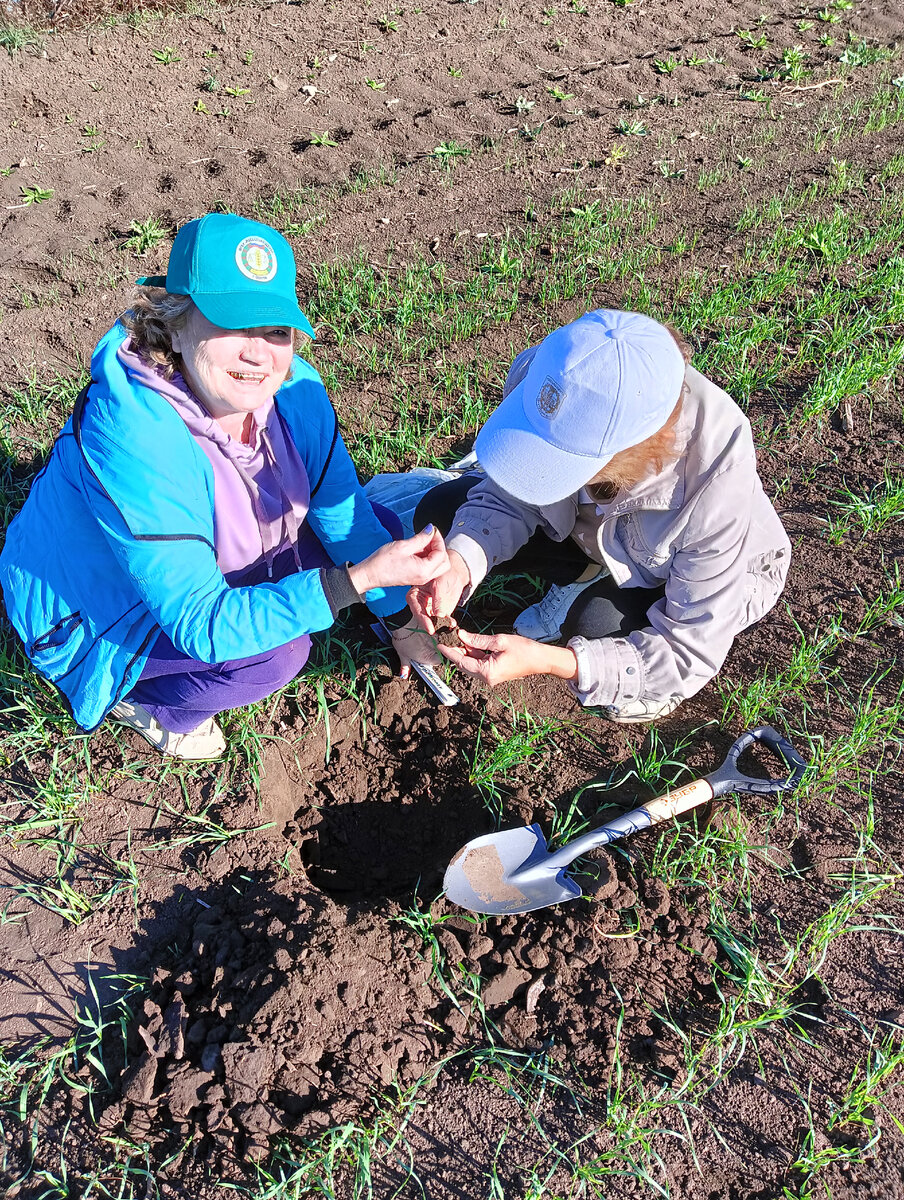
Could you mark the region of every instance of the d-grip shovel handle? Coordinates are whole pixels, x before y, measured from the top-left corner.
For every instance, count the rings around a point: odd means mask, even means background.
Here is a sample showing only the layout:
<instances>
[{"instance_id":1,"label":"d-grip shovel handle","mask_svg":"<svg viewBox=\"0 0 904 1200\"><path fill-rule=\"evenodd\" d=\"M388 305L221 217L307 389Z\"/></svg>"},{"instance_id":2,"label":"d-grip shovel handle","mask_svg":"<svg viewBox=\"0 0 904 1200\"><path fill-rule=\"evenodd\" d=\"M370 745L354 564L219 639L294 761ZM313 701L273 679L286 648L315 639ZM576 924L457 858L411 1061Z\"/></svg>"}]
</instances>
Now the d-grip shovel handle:
<instances>
[{"instance_id":1,"label":"d-grip shovel handle","mask_svg":"<svg viewBox=\"0 0 904 1200\"><path fill-rule=\"evenodd\" d=\"M545 867L565 867L581 855L606 844L677 816L715 798L735 791L762 794L771 794L795 788L801 780L807 765L787 740L773 728L768 726L754 729L743 734L734 742L721 766L708 775L684 785L633 810L594 830L590 831L544 859ZM737 763L742 752L755 742L761 742L784 760L791 771L786 777L766 780L747 776L738 770Z\"/></svg>"},{"instance_id":2,"label":"d-grip shovel handle","mask_svg":"<svg viewBox=\"0 0 904 1200\"><path fill-rule=\"evenodd\" d=\"M772 727L766 726L751 730L743 734L734 742L721 766L705 777L713 790L713 796L717 797L736 791L765 795L794 789L800 782L805 772L807 765L788 740ZM771 779L761 779L748 776L740 772L737 767L738 758L755 742L760 742L783 760L791 772L785 778Z\"/></svg>"}]
</instances>

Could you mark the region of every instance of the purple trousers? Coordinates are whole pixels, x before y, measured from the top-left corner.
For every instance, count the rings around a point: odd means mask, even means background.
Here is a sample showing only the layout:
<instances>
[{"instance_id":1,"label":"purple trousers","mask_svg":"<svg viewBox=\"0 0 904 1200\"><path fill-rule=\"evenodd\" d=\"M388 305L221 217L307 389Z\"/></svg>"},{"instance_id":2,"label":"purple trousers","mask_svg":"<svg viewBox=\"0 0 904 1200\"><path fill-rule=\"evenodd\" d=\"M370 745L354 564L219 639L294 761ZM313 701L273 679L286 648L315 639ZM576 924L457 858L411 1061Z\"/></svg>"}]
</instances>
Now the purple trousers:
<instances>
[{"instance_id":1,"label":"purple trousers","mask_svg":"<svg viewBox=\"0 0 904 1200\"><path fill-rule=\"evenodd\" d=\"M268 696L291 681L303 667L310 653L310 637L305 635L265 653L246 658L210 664L189 657L177 649L167 635L161 632L152 646L150 655L137 684L127 697L145 709L166 729L178 733L191 732L208 719L225 710L253 703ZM305 545L302 561L306 569L329 564L330 560L312 534L312 546ZM274 561L272 578L275 582L297 571L293 552L283 551ZM267 578L265 567L261 564L236 577L229 577L230 586L251 586Z\"/></svg>"},{"instance_id":2,"label":"purple trousers","mask_svg":"<svg viewBox=\"0 0 904 1200\"><path fill-rule=\"evenodd\" d=\"M191 732L208 719L225 710L254 703L272 694L295 678L306 662L310 652L310 637L305 635L267 652L247 658L212 664L193 659L178 650L162 631L156 640L137 684L131 691L128 698L146 709L165 729L177 733ZM306 523L298 539L299 557L305 570L332 565L331 559ZM269 578L263 563L226 578L230 586L252 586ZM298 571L292 550L285 550L274 559L271 579L278 581ZM394 539L402 538L402 527L397 517L381 505L373 504L375 514Z\"/></svg>"}]
</instances>

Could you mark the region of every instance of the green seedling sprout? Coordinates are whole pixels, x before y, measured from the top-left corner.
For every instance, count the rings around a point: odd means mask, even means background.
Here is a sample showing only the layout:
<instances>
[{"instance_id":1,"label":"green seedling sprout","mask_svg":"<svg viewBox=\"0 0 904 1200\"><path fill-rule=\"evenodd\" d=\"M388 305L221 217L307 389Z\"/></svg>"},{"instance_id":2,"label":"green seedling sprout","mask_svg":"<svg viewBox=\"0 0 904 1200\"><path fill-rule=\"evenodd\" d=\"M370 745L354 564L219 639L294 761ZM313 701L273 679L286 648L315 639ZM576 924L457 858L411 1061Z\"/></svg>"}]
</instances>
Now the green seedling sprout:
<instances>
[{"instance_id":1,"label":"green seedling sprout","mask_svg":"<svg viewBox=\"0 0 904 1200\"><path fill-rule=\"evenodd\" d=\"M621 135L642 137L648 135L650 131L645 123L639 119L629 119L625 118L616 123L615 132Z\"/></svg>"},{"instance_id":2,"label":"green seedling sprout","mask_svg":"<svg viewBox=\"0 0 904 1200\"><path fill-rule=\"evenodd\" d=\"M445 166L449 166L456 158L466 158L470 156L471 150L467 147L453 140L451 140L436 147L433 152L433 157L437 158Z\"/></svg>"},{"instance_id":3,"label":"green seedling sprout","mask_svg":"<svg viewBox=\"0 0 904 1200\"><path fill-rule=\"evenodd\" d=\"M37 185L20 185L20 192L22 208L42 203L52 197L54 193L53 188L44 188Z\"/></svg>"},{"instance_id":4,"label":"green seedling sprout","mask_svg":"<svg viewBox=\"0 0 904 1200\"><path fill-rule=\"evenodd\" d=\"M172 233L171 229L155 217L149 217L144 220L133 220L129 228L129 235L121 244L121 248L130 251L141 258L154 249Z\"/></svg>"},{"instance_id":5,"label":"green seedling sprout","mask_svg":"<svg viewBox=\"0 0 904 1200\"><path fill-rule=\"evenodd\" d=\"M0 48L4 49L10 57L24 50L39 49L42 43L41 35L31 27L18 21L12 22L0 17Z\"/></svg>"}]
</instances>

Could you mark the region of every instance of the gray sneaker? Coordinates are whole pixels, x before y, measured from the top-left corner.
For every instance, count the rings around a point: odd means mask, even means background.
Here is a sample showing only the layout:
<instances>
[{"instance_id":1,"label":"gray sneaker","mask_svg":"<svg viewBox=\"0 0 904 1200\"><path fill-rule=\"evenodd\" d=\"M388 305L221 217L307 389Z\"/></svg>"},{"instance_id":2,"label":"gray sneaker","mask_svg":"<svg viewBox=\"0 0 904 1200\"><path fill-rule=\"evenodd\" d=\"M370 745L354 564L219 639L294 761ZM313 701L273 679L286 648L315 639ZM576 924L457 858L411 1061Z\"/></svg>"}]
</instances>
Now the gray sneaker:
<instances>
[{"instance_id":1,"label":"gray sneaker","mask_svg":"<svg viewBox=\"0 0 904 1200\"><path fill-rule=\"evenodd\" d=\"M201 761L219 759L223 754L227 745L224 736L214 718L210 718L195 729L187 733L179 733L167 730L149 713L141 706L124 698L107 715L111 719L139 733L142 737L163 754L187 760Z\"/></svg>"},{"instance_id":2,"label":"gray sneaker","mask_svg":"<svg viewBox=\"0 0 904 1200\"><path fill-rule=\"evenodd\" d=\"M608 719L618 723L649 723L669 715L678 708L682 700L672 697L665 701L655 702L647 702L642 700L630 701L620 705L606 705L601 710L603 715Z\"/></svg>"},{"instance_id":3,"label":"gray sneaker","mask_svg":"<svg viewBox=\"0 0 904 1200\"><path fill-rule=\"evenodd\" d=\"M514 629L517 634L544 643L553 642L560 637L563 623L571 607L579 595L602 578L606 568L601 568L600 572L590 580L561 586L552 585L542 600L526 609L514 621Z\"/></svg>"}]
</instances>

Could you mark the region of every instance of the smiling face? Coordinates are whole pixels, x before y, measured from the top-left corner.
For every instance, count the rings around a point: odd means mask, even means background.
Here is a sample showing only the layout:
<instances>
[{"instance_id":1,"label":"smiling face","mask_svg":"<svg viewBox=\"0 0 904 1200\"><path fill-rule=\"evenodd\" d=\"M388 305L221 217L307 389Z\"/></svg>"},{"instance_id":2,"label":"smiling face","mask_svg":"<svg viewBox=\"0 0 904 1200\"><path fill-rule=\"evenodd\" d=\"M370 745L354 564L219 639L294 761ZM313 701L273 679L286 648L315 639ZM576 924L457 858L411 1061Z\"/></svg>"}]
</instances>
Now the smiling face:
<instances>
[{"instance_id":1,"label":"smiling face","mask_svg":"<svg viewBox=\"0 0 904 1200\"><path fill-rule=\"evenodd\" d=\"M284 326L264 327L240 330L226 330L210 323L197 308L193 307L184 326L172 335L172 349L181 356L183 376L194 394L215 420L222 421L253 412L273 396L288 375L293 357L293 330Z\"/></svg>"}]
</instances>

